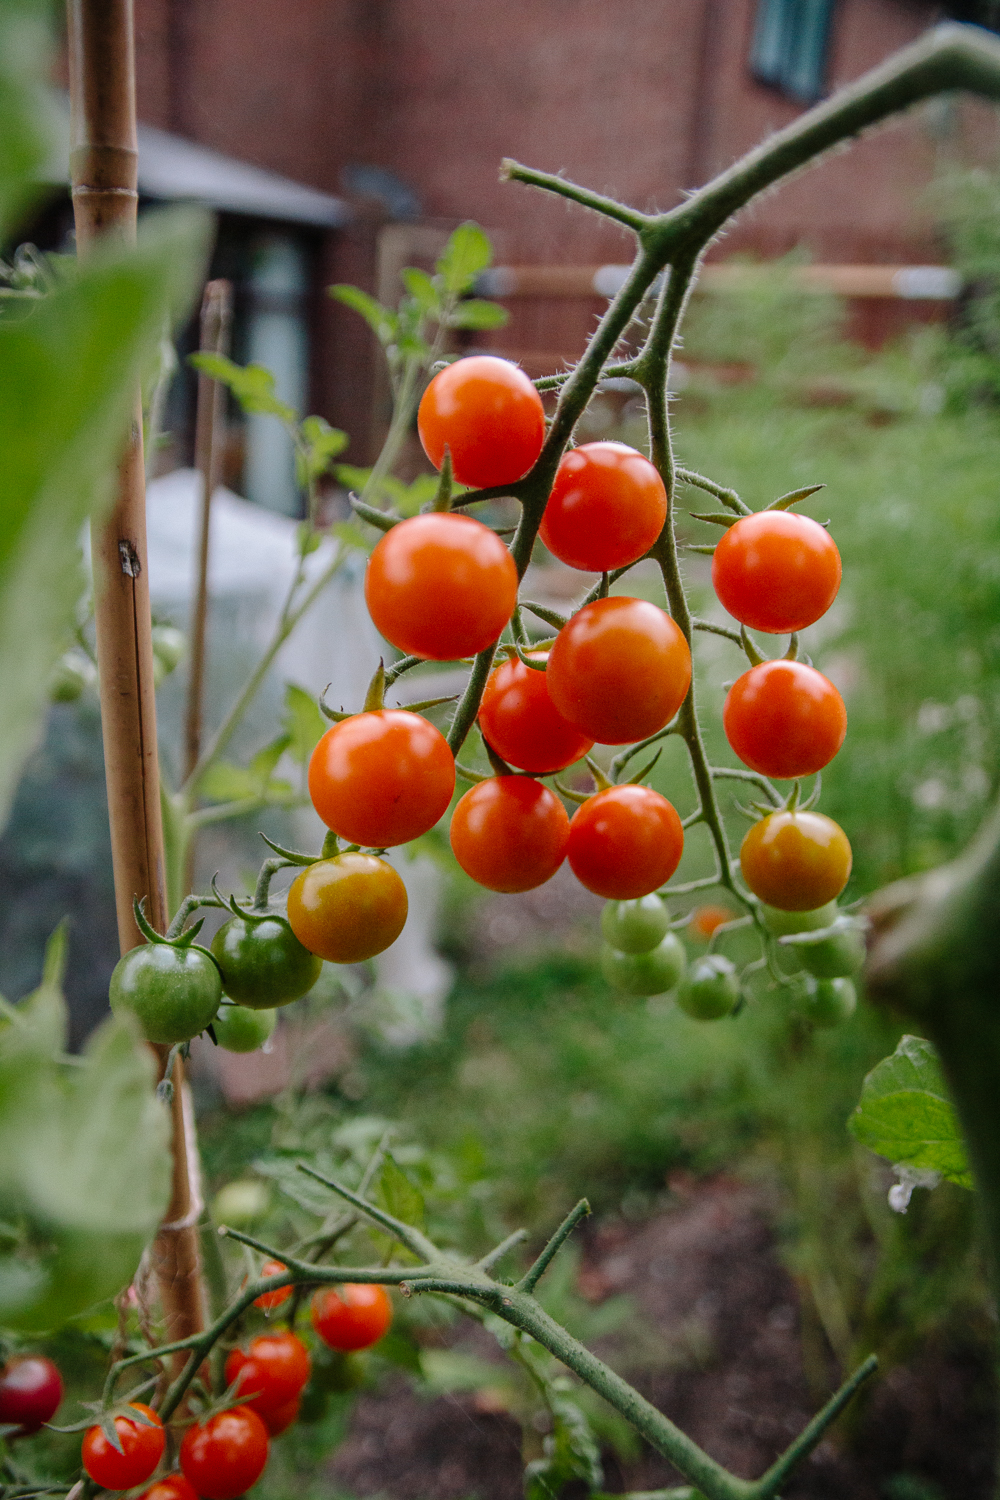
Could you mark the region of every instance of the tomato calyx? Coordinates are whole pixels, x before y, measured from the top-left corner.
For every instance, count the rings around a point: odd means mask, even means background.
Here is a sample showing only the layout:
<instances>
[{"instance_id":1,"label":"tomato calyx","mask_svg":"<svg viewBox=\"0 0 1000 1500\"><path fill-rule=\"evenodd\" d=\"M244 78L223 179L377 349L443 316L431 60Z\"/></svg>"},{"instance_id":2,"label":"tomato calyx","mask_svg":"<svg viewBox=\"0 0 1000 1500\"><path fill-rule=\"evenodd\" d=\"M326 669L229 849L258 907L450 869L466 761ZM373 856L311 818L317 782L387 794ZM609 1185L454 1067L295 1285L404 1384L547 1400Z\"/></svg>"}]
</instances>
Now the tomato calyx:
<instances>
[{"instance_id":1,"label":"tomato calyx","mask_svg":"<svg viewBox=\"0 0 1000 1500\"><path fill-rule=\"evenodd\" d=\"M133 914L137 927L148 943L166 946L181 952L193 949L211 959L215 963L214 957L208 949L194 942L204 924L204 918L200 918L189 927L177 935L167 936L158 933L151 925L145 913L146 897L139 899L133 898Z\"/></svg>"}]
</instances>

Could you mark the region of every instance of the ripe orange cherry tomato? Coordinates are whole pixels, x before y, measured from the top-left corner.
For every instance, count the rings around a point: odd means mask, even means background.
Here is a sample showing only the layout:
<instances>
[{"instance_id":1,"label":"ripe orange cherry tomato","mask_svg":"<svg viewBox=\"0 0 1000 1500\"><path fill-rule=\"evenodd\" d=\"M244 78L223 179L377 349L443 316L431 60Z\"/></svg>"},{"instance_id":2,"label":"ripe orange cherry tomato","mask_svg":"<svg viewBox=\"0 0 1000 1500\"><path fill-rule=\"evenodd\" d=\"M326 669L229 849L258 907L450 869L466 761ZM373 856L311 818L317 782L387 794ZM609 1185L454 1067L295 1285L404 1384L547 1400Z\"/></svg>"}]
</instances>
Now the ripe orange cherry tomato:
<instances>
[{"instance_id":1,"label":"ripe orange cherry tomato","mask_svg":"<svg viewBox=\"0 0 1000 1500\"><path fill-rule=\"evenodd\" d=\"M331 1349L345 1353L358 1351L373 1346L388 1330L392 1321L392 1304L384 1288L377 1284L344 1284L338 1287L328 1287L317 1292L312 1300L311 1315L313 1326L320 1339Z\"/></svg>"},{"instance_id":2,"label":"ripe orange cherry tomato","mask_svg":"<svg viewBox=\"0 0 1000 1500\"><path fill-rule=\"evenodd\" d=\"M188 1428L180 1447L180 1463L184 1474L202 1500L236 1500L257 1481L266 1466L269 1450L267 1427L257 1413L243 1405L217 1413L204 1423L196 1423Z\"/></svg>"},{"instance_id":3,"label":"ripe orange cherry tomato","mask_svg":"<svg viewBox=\"0 0 1000 1500\"><path fill-rule=\"evenodd\" d=\"M807 517L782 511L764 511L741 519L726 530L713 555L712 582L721 603L735 619L750 627L774 634L799 631L819 619L829 609L839 589L842 571L839 550L825 528Z\"/></svg>"},{"instance_id":4,"label":"ripe orange cherry tomato","mask_svg":"<svg viewBox=\"0 0 1000 1500\"><path fill-rule=\"evenodd\" d=\"M561 715L600 744L621 744L641 740L663 728L678 710L687 695L691 678L691 656L685 637L667 613L645 600L614 596L594 601L579 610L559 633L549 655L546 675L549 694Z\"/></svg>"},{"instance_id":5,"label":"ripe orange cherry tomato","mask_svg":"<svg viewBox=\"0 0 1000 1500\"><path fill-rule=\"evenodd\" d=\"M548 692L547 674L530 668L514 657L491 672L484 691L479 712L479 726L486 741L504 760L521 769L538 774L545 774L560 770L585 756L593 746L593 740L574 727L558 712ZM546 660L546 653L532 652L532 659Z\"/></svg>"},{"instance_id":6,"label":"ripe orange cherry tomato","mask_svg":"<svg viewBox=\"0 0 1000 1500\"><path fill-rule=\"evenodd\" d=\"M290 1330L278 1330L251 1339L247 1353L239 1349L232 1350L225 1362L225 1377L227 1386L239 1379L238 1393L240 1401L263 1418L297 1400L309 1379L311 1368L310 1356L301 1340Z\"/></svg>"},{"instance_id":7,"label":"ripe orange cherry tomato","mask_svg":"<svg viewBox=\"0 0 1000 1500\"><path fill-rule=\"evenodd\" d=\"M454 362L431 380L421 400L418 412L418 431L424 451L438 470L442 467L446 445L451 453L454 478L463 484L484 488L514 482L529 471L541 451L545 433L544 407L538 393L526 374L511 362L494 356L470 356Z\"/></svg>"},{"instance_id":8,"label":"ripe orange cherry tomato","mask_svg":"<svg viewBox=\"0 0 1000 1500\"><path fill-rule=\"evenodd\" d=\"M706 904L697 907L691 912L689 920L689 930L694 937L708 940L719 927L735 919L735 915L731 909L715 904Z\"/></svg>"},{"instance_id":9,"label":"ripe orange cherry tomato","mask_svg":"<svg viewBox=\"0 0 1000 1500\"><path fill-rule=\"evenodd\" d=\"M387 862L369 854L350 852L307 866L291 885L288 895L288 921L295 935L307 950L333 963L356 964L385 950L397 939L405 924L409 904L403 880Z\"/></svg>"},{"instance_id":10,"label":"ripe orange cherry tomato","mask_svg":"<svg viewBox=\"0 0 1000 1500\"><path fill-rule=\"evenodd\" d=\"M770 906L783 911L812 911L834 900L846 885L852 866L851 846L842 829L833 820L817 812L780 810L765 817L747 832L740 851L741 870L750 890Z\"/></svg>"},{"instance_id":11,"label":"ripe orange cherry tomato","mask_svg":"<svg viewBox=\"0 0 1000 1500\"><path fill-rule=\"evenodd\" d=\"M608 899L631 900L653 892L674 874L683 852L684 836L680 818L671 803L651 788L626 784L599 792L578 808L570 825L567 857L574 874L587 889Z\"/></svg>"},{"instance_id":12,"label":"ripe orange cherry tomato","mask_svg":"<svg viewBox=\"0 0 1000 1500\"><path fill-rule=\"evenodd\" d=\"M313 805L325 824L349 842L381 849L410 841L431 829L448 807L455 785L455 761L441 732L420 715L403 710L385 709L357 714L332 726L320 739L309 762L308 783Z\"/></svg>"},{"instance_id":13,"label":"ripe orange cherry tomato","mask_svg":"<svg viewBox=\"0 0 1000 1500\"><path fill-rule=\"evenodd\" d=\"M369 560L365 580L365 597L372 620L383 637L403 652L432 660L455 660L481 652L496 640L513 613L517 598L517 569L507 548L492 530L467 515L428 513L399 522L379 540Z\"/></svg>"},{"instance_id":14,"label":"ripe orange cherry tomato","mask_svg":"<svg viewBox=\"0 0 1000 1500\"><path fill-rule=\"evenodd\" d=\"M787 780L812 774L823 768L838 752L846 735L847 713L839 692L823 674L803 663L781 659L756 665L737 680L727 695L723 711L723 725L730 746L744 763L765 775Z\"/></svg>"},{"instance_id":15,"label":"ripe orange cherry tomato","mask_svg":"<svg viewBox=\"0 0 1000 1500\"><path fill-rule=\"evenodd\" d=\"M139 1500L198 1500L198 1497L188 1480L180 1472L174 1472L159 1479L141 1496Z\"/></svg>"},{"instance_id":16,"label":"ripe orange cherry tomato","mask_svg":"<svg viewBox=\"0 0 1000 1500\"><path fill-rule=\"evenodd\" d=\"M658 539L667 515L667 498L663 481L653 464L633 448L608 440L583 445L567 453L560 462L538 535L550 552L569 566L583 570L601 572L628 565L642 557Z\"/></svg>"},{"instance_id":17,"label":"ripe orange cherry tomato","mask_svg":"<svg viewBox=\"0 0 1000 1500\"><path fill-rule=\"evenodd\" d=\"M293 1294L291 1285L269 1292L264 1293L254 1300L254 1305L266 1311L270 1311L284 1303ZM284 1264L276 1260L268 1260L262 1266L260 1276L264 1279L284 1272L286 1268Z\"/></svg>"},{"instance_id":18,"label":"ripe orange cherry tomato","mask_svg":"<svg viewBox=\"0 0 1000 1500\"><path fill-rule=\"evenodd\" d=\"M564 808L556 796L540 783L528 777L496 777L477 784L459 800L452 816L450 835L452 849L461 868L479 884L494 891L510 893L533 889L551 878L565 859L570 823Z\"/></svg>"},{"instance_id":19,"label":"ripe orange cherry tomato","mask_svg":"<svg viewBox=\"0 0 1000 1500\"><path fill-rule=\"evenodd\" d=\"M124 1490L143 1483L155 1470L165 1450L166 1437L160 1418L148 1405L133 1401L130 1406L144 1415L149 1421L137 1422L123 1416L114 1417L115 1428L122 1449L120 1453L108 1440L98 1424L86 1430L82 1445L82 1463L87 1475L103 1488L111 1490Z\"/></svg>"}]
</instances>

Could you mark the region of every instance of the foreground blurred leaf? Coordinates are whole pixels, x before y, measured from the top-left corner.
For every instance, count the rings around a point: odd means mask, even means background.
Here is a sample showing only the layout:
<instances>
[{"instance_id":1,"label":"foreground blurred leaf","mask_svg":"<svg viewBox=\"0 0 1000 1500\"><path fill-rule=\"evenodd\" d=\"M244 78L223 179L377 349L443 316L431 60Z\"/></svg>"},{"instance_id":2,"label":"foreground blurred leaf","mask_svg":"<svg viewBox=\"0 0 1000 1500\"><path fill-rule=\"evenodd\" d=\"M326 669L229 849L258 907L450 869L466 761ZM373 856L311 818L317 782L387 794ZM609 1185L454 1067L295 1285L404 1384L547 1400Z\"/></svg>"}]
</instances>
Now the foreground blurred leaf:
<instances>
[{"instance_id":1,"label":"foreground blurred leaf","mask_svg":"<svg viewBox=\"0 0 1000 1500\"><path fill-rule=\"evenodd\" d=\"M185 210L156 215L136 252L122 246L103 248L79 268L68 269L60 286L18 321L0 324L0 562L0 823L4 823L21 766L37 737L47 702L49 678L66 643L78 597L79 531L87 516L109 501L112 470L130 420L141 373L159 339L165 314L187 301L201 266L207 229L205 216Z\"/></svg>"},{"instance_id":2,"label":"foreground blurred leaf","mask_svg":"<svg viewBox=\"0 0 1000 1500\"><path fill-rule=\"evenodd\" d=\"M973 1186L957 1116L948 1095L936 1051L930 1042L914 1036L903 1036L895 1052L875 1067L866 1077L859 1103L849 1121L849 1130L863 1144L892 1163L939 1173L948 1180L968 1188Z\"/></svg>"},{"instance_id":3,"label":"foreground blurred leaf","mask_svg":"<svg viewBox=\"0 0 1000 1500\"><path fill-rule=\"evenodd\" d=\"M27 1329L53 1327L118 1291L133 1276L144 1247L166 1208L170 1185L169 1122L166 1108L154 1097L155 1059L128 1020L110 1019L94 1032L82 1058L65 1058L67 1010L59 985L61 936L50 947L42 985L23 1002L0 1013L0 1218L18 1227L18 1241L0 1251L0 1324Z\"/></svg>"}]
</instances>

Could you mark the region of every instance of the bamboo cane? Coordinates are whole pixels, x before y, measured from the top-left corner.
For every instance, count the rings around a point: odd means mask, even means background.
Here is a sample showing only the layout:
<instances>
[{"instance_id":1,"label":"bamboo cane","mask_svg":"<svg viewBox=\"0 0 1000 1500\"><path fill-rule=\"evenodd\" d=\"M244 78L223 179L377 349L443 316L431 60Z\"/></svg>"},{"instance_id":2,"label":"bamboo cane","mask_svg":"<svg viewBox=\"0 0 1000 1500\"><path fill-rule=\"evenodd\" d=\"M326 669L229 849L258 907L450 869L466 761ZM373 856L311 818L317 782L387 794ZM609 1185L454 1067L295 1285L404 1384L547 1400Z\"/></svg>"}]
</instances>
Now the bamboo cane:
<instances>
[{"instance_id":1,"label":"bamboo cane","mask_svg":"<svg viewBox=\"0 0 1000 1500\"><path fill-rule=\"evenodd\" d=\"M122 953L143 941L133 919L132 899L145 896L150 920L162 932L167 923L146 544L141 401L137 392L134 419L119 467L116 503L109 519L92 530L102 720L119 937ZM71 111L71 180L78 253L84 256L102 234L135 240L138 202L133 17L131 0L67 0ZM153 1251L169 1339L198 1332L205 1322L196 1225L200 1211L191 1107L178 1062L174 1071L172 1195Z\"/></svg>"}]
</instances>

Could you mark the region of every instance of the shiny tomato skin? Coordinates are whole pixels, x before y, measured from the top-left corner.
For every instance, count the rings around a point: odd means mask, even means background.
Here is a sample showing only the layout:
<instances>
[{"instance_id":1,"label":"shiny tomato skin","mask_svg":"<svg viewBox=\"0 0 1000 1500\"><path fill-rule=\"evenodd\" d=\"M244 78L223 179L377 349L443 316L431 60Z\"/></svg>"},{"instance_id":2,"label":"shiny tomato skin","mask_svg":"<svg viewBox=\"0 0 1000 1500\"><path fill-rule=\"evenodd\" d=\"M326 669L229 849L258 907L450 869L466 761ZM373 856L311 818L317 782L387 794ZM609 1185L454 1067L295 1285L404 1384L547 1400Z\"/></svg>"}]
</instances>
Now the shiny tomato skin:
<instances>
[{"instance_id":1,"label":"shiny tomato skin","mask_svg":"<svg viewBox=\"0 0 1000 1500\"><path fill-rule=\"evenodd\" d=\"M432 660L454 660L474 655L494 643L511 617L517 600L518 577L514 561L501 540L486 526L471 517L453 513L428 513L401 521L382 537L370 556L365 579L365 597L372 620L385 639L405 653Z\"/></svg>"},{"instance_id":2,"label":"shiny tomato skin","mask_svg":"<svg viewBox=\"0 0 1000 1500\"><path fill-rule=\"evenodd\" d=\"M152 1420L152 1425L136 1422L122 1416L114 1418L115 1427L123 1451L119 1453L107 1439L99 1426L90 1427L85 1433L82 1448L82 1464L88 1476L104 1489L123 1490L143 1483L153 1473L161 1459L166 1445L166 1435L159 1417L145 1403L133 1402L129 1404Z\"/></svg>"},{"instance_id":3,"label":"shiny tomato skin","mask_svg":"<svg viewBox=\"0 0 1000 1500\"><path fill-rule=\"evenodd\" d=\"M301 1340L287 1328L252 1338L246 1352L239 1349L232 1350L226 1360L225 1375L227 1387L239 1378L238 1395L241 1402L263 1418L298 1398L309 1379L311 1368L310 1356Z\"/></svg>"},{"instance_id":4,"label":"shiny tomato skin","mask_svg":"<svg viewBox=\"0 0 1000 1500\"><path fill-rule=\"evenodd\" d=\"M627 784L599 792L578 808L571 822L566 856L575 875L586 888L607 899L632 900L652 893L674 874L683 852L684 836L679 816L670 802L651 788Z\"/></svg>"},{"instance_id":5,"label":"shiny tomato skin","mask_svg":"<svg viewBox=\"0 0 1000 1500\"><path fill-rule=\"evenodd\" d=\"M503 760L520 769L537 774L546 774L563 769L588 754L594 742L571 724L559 713L549 695L546 673L534 670L515 658L506 661L489 675L479 710L479 725L484 738ZM534 659L546 660L546 653L530 653Z\"/></svg>"},{"instance_id":6,"label":"shiny tomato skin","mask_svg":"<svg viewBox=\"0 0 1000 1500\"><path fill-rule=\"evenodd\" d=\"M63 1397L63 1383L59 1370L52 1360L40 1355L14 1356L0 1368L0 1425L15 1424L24 1435L36 1432L55 1415Z\"/></svg>"},{"instance_id":7,"label":"shiny tomato skin","mask_svg":"<svg viewBox=\"0 0 1000 1500\"><path fill-rule=\"evenodd\" d=\"M356 1352L372 1346L388 1331L392 1321L392 1304L386 1290L378 1284L348 1284L325 1288L316 1293L311 1303L311 1318L316 1335L330 1348L341 1353Z\"/></svg>"},{"instance_id":8,"label":"shiny tomato skin","mask_svg":"<svg viewBox=\"0 0 1000 1500\"><path fill-rule=\"evenodd\" d=\"M300 1395L274 1411L262 1414L264 1422L270 1436L275 1437L287 1430L297 1420L302 1404Z\"/></svg>"},{"instance_id":9,"label":"shiny tomato skin","mask_svg":"<svg viewBox=\"0 0 1000 1500\"><path fill-rule=\"evenodd\" d=\"M269 1439L267 1429L261 1417L246 1406L238 1406L218 1413L203 1423L196 1423L188 1428L181 1444L179 1457L183 1473L202 1500L236 1500L259 1479L266 1465L269 1451Z\"/></svg>"},{"instance_id":10,"label":"shiny tomato skin","mask_svg":"<svg viewBox=\"0 0 1000 1500\"><path fill-rule=\"evenodd\" d=\"M808 517L776 510L744 517L726 530L713 555L712 582L721 603L734 618L752 628L771 633L789 633L802 630L825 614L834 600L840 586L842 569L838 548L826 529Z\"/></svg>"},{"instance_id":11,"label":"shiny tomato skin","mask_svg":"<svg viewBox=\"0 0 1000 1500\"><path fill-rule=\"evenodd\" d=\"M263 920L234 915L219 928L211 942L211 952L221 973L223 992L241 1007L260 1012L269 1011L298 999L314 986L321 972L321 962L301 946L282 917L272 915Z\"/></svg>"},{"instance_id":12,"label":"shiny tomato skin","mask_svg":"<svg viewBox=\"0 0 1000 1500\"><path fill-rule=\"evenodd\" d=\"M455 761L441 732L420 715L396 708L360 713L332 726L318 741L309 763L308 786L314 807L325 824L349 843L384 849L416 839L435 825L449 805L455 786Z\"/></svg>"},{"instance_id":13,"label":"shiny tomato skin","mask_svg":"<svg viewBox=\"0 0 1000 1500\"><path fill-rule=\"evenodd\" d=\"M564 807L557 797L540 783L526 776L494 777L472 787L458 802L451 819L450 840L457 862L472 879L488 889L506 894L534 889L552 877L565 859L570 825Z\"/></svg>"},{"instance_id":14,"label":"shiny tomato skin","mask_svg":"<svg viewBox=\"0 0 1000 1500\"><path fill-rule=\"evenodd\" d=\"M735 966L728 958L717 954L705 954L695 961L679 988L676 1000L678 1007L694 1020L707 1021L720 1019L732 1013L740 998L740 987Z\"/></svg>"},{"instance_id":15,"label":"shiny tomato skin","mask_svg":"<svg viewBox=\"0 0 1000 1500\"><path fill-rule=\"evenodd\" d=\"M571 567L587 571L602 572L625 566L644 556L658 539L667 515L667 499L664 484L654 465L635 449L615 441L597 441L569 451L560 462L539 531L540 539L552 554Z\"/></svg>"},{"instance_id":16,"label":"shiny tomato skin","mask_svg":"<svg viewBox=\"0 0 1000 1500\"><path fill-rule=\"evenodd\" d=\"M598 743L621 744L639 741L665 727L686 698L691 679L691 654L683 635L669 615L648 601L618 595L591 602L576 613L560 631L550 651L547 668L548 692L561 715Z\"/></svg>"},{"instance_id":17,"label":"shiny tomato skin","mask_svg":"<svg viewBox=\"0 0 1000 1500\"><path fill-rule=\"evenodd\" d=\"M254 1305L266 1311L270 1311L284 1303L292 1294L292 1287L289 1285L270 1292L264 1293L254 1300ZM260 1278L263 1279L280 1274L286 1270L285 1265L277 1260L267 1260L261 1268Z\"/></svg>"},{"instance_id":18,"label":"shiny tomato skin","mask_svg":"<svg viewBox=\"0 0 1000 1500\"><path fill-rule=\"evenodd\" d=\"M141 1495L138 1500L200 1500L194 1489L182 1473L174 1472L156 1480L152 1486Z\"/></svg>"},{"instance_id":19,"label":"shiny tomato skin","mask_svg":"<svg viewBox=\"0 0 1000 1500\"><path fill-rule=\"evenodd\" d=\"M541 451L546 430L542 400L527 376L514 363L486 354L459 359L431 379L418 408L418 431L423 449L436 468L442 468L445 446L450 450L455 480L474 487L489 487L515 482L530 470Z\"/></svg>"},{"instance_id":20,"label":"shiny tomato skin","mask_svg":"<svg viewBox=\"0 0 1000 1500\"><path fill-rule=\"evenodd\" d=\"M408 909L406 888L397 872L385 861L373 855L347 851L331 859L317 861L303 870L290 887L288 897L288 921L297 938L309 951L333 963L357 964L385 950L396 940L405 925Z\"/></svg>"},{"instance_id":21,"label":"shiny tomato skin","mask_svg":"<svg viewBox=\"0 0 1000 1500\"><path fill-rule=\"evenodd\" d=\"M781 911L812 912L837 898L845 886L851 872L852 856L849 841L841 828L832 819L813 811L790 811L783 809L767 816L750 828L743 841L740 853L741 870L749 889L769 906Z\"/></svg>"},{"instance_id":22,"label":"shiny tomato skin","mask_svg":"<svg viewBox=\"0 0 1000 1500\"><path fill-rule=\"evenodd\" d=\"M847 717L843 700L834 685L821 673L804 663L781 659L754 666L734 683L726 698L723 711L723 726L730 746L744 763L762 774L780 779L792 779L813 774L828 764L840 749L846 735Z\"/></svg>"}]
</instances>

